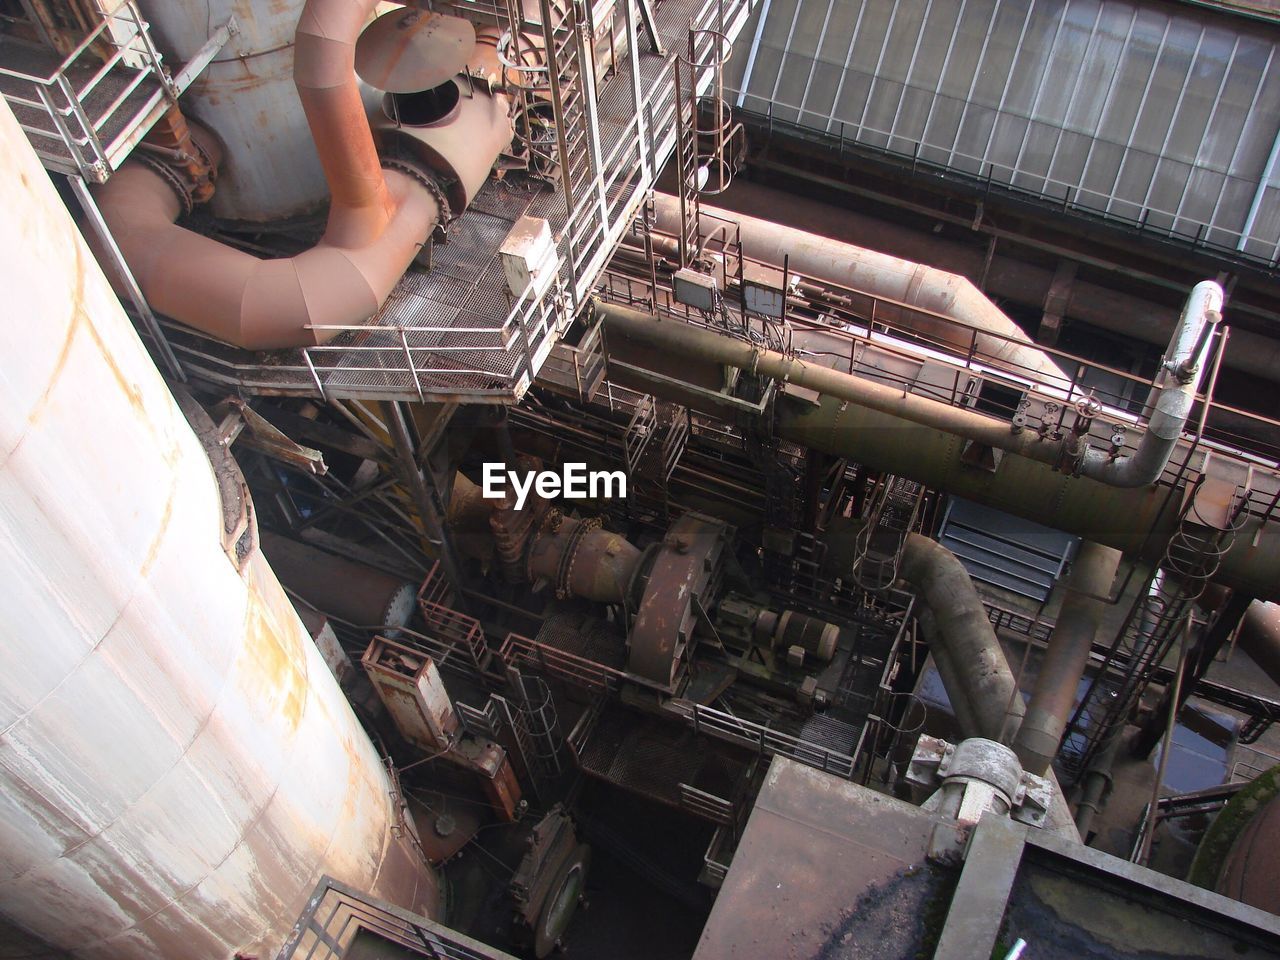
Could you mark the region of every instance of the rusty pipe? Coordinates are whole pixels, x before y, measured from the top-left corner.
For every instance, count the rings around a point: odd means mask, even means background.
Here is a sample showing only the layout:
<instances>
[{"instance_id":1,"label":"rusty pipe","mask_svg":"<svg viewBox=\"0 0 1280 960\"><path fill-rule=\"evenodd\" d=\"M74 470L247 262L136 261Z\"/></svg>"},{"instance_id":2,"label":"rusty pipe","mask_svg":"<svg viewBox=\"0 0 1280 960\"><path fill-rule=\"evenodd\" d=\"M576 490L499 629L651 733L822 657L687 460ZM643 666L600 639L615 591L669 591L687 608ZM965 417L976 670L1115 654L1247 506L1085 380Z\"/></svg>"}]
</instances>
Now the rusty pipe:
<instances>
[{"instance_id":1,"label":"rusty pipe","mask_svg":"<svg viewBox=\"0 0 1280 960\"><path fill-rule=\"evenodd\" d=\"M295 32L294 80L332 197L324 241L336 247L355 247L367 245L383 234L393 217L397 206L384 176L355 75L355 44L377 5L377 0L307 0Z\"/></svg>"},{"instance_id":2,"label":"rusty pipe","mask_svg":"<svg viewBox=\"0 0 1280 960\"><path fill-rule=\"evenodd\" d=\"M1108 595L1122 555L1119 551L1086 540L1081 545L1065 587L1067 591L1037 677L1035 685L1013 747L1025 769L1042 776L1056 755L1067 720L1074 705L1078 686L1084 673L1105 606L1100 598Z\"/></svg>"},{"instance_id":3,"label":"rusty pipe","mask_svg":"<svg viewBox=\"0 0 1280 960\"><path fill-rule=\"evenodd\" d=\"M554 529L546 528L536 535L529 552L528 571L532 580L544 579L560 588L569 596L603 603L623 603L642 556L641 551L620 534L597 528L582 531L583 521L565 516Z\"/></svg>"}]
</instances>

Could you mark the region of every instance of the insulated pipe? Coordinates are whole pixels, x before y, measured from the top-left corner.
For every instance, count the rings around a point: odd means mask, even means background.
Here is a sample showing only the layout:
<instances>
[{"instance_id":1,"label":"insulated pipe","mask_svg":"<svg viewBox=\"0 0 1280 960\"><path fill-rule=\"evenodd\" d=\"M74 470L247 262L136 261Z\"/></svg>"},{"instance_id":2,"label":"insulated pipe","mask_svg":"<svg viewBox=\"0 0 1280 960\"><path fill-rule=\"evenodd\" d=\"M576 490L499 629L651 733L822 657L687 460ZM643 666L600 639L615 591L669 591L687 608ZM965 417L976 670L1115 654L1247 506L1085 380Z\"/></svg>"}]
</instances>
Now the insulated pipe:
<instances>
[{"instance_id":1,"label":"insulated pipe","mask_svg":"<svg viewBox=\"0 0 1280 960\"><path fill-rule=\"evenodd\" d=\"M1082 474L1115 486L1140 487L1155 482L1164 470L1185 426L1194 402L1197 384L1206 364L1214 328L1220 319L1224 296L1222 288L1215 281L1203 281L1194 287L1186 303L1148 398L1150 410L1147 427L1139 446L1130 456L1111 459L1106 451L1096 448L1086 448L1080 470Z\"/></svg>"},{"instance_id":2,"label":"insulated pipe","mask_svg":"<svg viewBox=\"0 0 1280 960\"><path fill-rule=\"evenodd\" d=\"M1042 776L1057 753L1067 720L1074 705L1078 686L1084 673L1105 606L1100 598L1109 594L1121 557L1119 551L1087 541L1082 543L1065 586L1066 593L1021 726L1012 745L1026 770Z\"/></svg>"},{"instance_id":3,"label":"insulated pipe","mask_svg":"<svg viewBox=\"0 0 1280 960\"><path fill-rule=\"evenodd\" d=\"M355 42L376 5L376 0L308 0L297 25L294 78L329 186L331 202L324 238L315 247L291 258L262 260L175 225L180 209L166 182L151 170L129 162L95 192L102 214L150 304L159 312L234 345L255 350L312 346L333 338L341 327L363 323L375 314L412 261L441 215L436 201L427 187L406 174L382 171L353 70Z\"/></svg>"},{"instance_id":4,"label":"insulated pipe","mask_svg":"<svg viewBox=\"0 0 1280 960\"><path fill-rule=\"evenodd\" d=\"M904 543L899 570L902 578L912 585L928 608L934 624L931 649L941 649L954 679L947 686L950 699L961 698L976 727L961 732L1008 744L1025 710L1017 685L984 606L965 568L951 551L935 541L917 534L909 534Z\"/></svg>"},{"instance_id":5,"label":"insulated pipe","mask_svg":"<svg viewBox=\"0 0 1280 960\"><path fill-rule=\"evenodd\" d=\"M811 279L830 282L864 293L892 300L951 318L956 325L915 313L889 317L894 308L885 307L885 317L967 353L973 341L964 326L978 331L976 343L979 355L998 359L1021 371L1040 374L1062 384L1069 379L1014 321L1002 312L966 277L753 217L702 205L702 213L739 224L743 253L750 258L779 267L786 261L790 269ZM655 194L656 226L665 233L680 234L679 198L664 194Z\"/></svg>"}]
</instances>

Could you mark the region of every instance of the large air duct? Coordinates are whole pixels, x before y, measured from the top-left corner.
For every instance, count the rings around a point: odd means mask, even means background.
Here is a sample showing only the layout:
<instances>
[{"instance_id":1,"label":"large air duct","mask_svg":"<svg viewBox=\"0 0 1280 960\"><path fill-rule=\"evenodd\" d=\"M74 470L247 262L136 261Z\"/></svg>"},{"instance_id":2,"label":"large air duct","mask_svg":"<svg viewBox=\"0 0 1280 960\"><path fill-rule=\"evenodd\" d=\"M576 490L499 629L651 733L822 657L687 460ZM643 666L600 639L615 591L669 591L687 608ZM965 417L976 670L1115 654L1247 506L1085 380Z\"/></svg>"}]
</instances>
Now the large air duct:
<instances>
[{"instance_id":1,"label":"large air duct","mask_svg":"<svg viewBox=\"0 0 1280 960\"><path fill-rule=\"evenodd\" d=\"M129 162L97 191L97 201L124 257L153 309L234 345L254 350L316 345L333 338L341 327L362 324L375 314L425 242L442 213L435 189L407 172L382 169L354 72L356 39L378 3L374 0L307 0L295 32L294 79L332 196L323 240L297 256L265 261L175 225L182 206L164 178L148 167ZM500 128L497 148L476 161L487 171L510 139L510 121L504 108L486 111L483 115ZM491 95L476 89L474 96L488 101Z\"/></svg>"},{"instance_id":2,"label":"large air duct","mask_svg":"<svg viewBox=\"0 0 1280 960\"><path fill-rule=\"evenodd\" d=\"M823 281L913 307L917 311L906 311L884 304L876 315L967 354L975 344L979 357L999 360L1026 375L1037 374L1063 385L1070 379L1018 325L994 305L973 283L963 276L764 220L701 204L702 214L737 223L744 256L779 267L785 262L792 271L819 282ZM664 194L655 195L656 226L661 231L679 235L681 222L679 198ZM933 318L930 313L952 320Z\"/></svg>"},{"instance_id":3,"label":"large air duct","mask_svg":"<svg viewBox=\"0 0 1280 960\"><path fill-rule=\"evenodd\" d=\"M435 913L439 889L409 837L386 770L253 539L253 525L235 507L247 493L228 464L216 474L6 106L0 106L0 276L9 316L0 333L0 606L4 619L0 671L0 915L61 951L98 960L228 960L233 956L273 957L324 874L415 912Z\"/></svg>"},{"instance_id":4,"label":"large air duct","mask_svg":"<svg viewBox=\"0 0 1280 960\"><path fill-rule=\"evenodd\" d=\"M699 361L742 368L816 392L814 399L781 400L776 407L776 435L811 448L848 457L873 469L910 478L932 488L951 493L1129 553L1158 561L1176 526L1182 499L1161 485L1108 486L1103 479L1134 480L1151 468L1155 451L1171 452L1168 427L1144 437L1132 459L1141 467L1100 469L1106 461L1085 457L1085 463L1094 463L1095 481L1056 468L1071 436L1062 441L1041 438L1036 431L1013 432L1010 423L967 408L960 408L824 366L817 360L797 360L675 320L663 320L617 304L597 304L609 338L611 357L626 354L630 343L660 348L664 355L681 357L686 367ZM1223 560L1214 580L1254 596L1280 599L1280 526L1248 517ZM1252 483L1254 499L1271 497L1280 480L1231 457L1212 457L1205 466L1210 476L1232 489ZM1004 457L994 472L970 464L957 437L1018 455ZM1164 389L1185 396L1188 387L1175 378Z\"/></svg>"}]
</instances>

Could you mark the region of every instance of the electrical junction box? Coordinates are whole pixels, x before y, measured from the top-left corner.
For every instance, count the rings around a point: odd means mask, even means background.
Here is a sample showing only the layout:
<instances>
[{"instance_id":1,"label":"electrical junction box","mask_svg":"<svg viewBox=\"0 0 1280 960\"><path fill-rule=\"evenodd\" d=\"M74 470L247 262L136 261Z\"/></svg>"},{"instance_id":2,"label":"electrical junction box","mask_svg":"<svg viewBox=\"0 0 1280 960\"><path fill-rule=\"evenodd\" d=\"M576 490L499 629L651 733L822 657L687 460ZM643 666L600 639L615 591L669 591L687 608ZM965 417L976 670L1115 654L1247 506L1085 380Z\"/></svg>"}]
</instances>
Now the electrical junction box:
<instances>
[{"instance_id":1,"label":"electrical junction box","mask_svg":"<svg viewBox=\"0 0 1280 960\"><path fill-rule=\"evenodd\" d=\"M453 706L434 661L425 652L376 636L362 657L362 663L374 687L401 734L411 743L428 752L440 752L451 746L460 727L460 720Z\"/></svg>"},{"instance_id":2,"label":"electrical junction box","mask_svg":"<svg viewBox=\"0 0 1280 960\"><path fill-rule=\"evenodd\" d=\"M541 298L558 272L559 260L548 220L523 215L511 229L499 250L509 289L518 298L523 297L532 287L532 298Z\"/></svg>"},{"instance_id":3,"label":"electrical junction box","mask_svg":"<svg viewBox=\"0 0 1280 960\"><path fill-rule=\"evenodd\" d=\"M743 267L743 305L748 312L781 319L784 315L784 272L778 268L748 261ZM787 284L787 295L794 295L798 284L798 277L792 274Z\"/></svg>"},{"instance_id":4,"label":"electrical junction box","mask_svg":"<svg viewBox=\"0 0 1280 960\"><path fill-rule=\"evenodd\" d=\"M692 269L687 268L677 271L673 276L673 290L675 299L680 303L699 310L708 311L714 310L716 305L717 286L715 278Z\"/></svg>"}]
</instances>

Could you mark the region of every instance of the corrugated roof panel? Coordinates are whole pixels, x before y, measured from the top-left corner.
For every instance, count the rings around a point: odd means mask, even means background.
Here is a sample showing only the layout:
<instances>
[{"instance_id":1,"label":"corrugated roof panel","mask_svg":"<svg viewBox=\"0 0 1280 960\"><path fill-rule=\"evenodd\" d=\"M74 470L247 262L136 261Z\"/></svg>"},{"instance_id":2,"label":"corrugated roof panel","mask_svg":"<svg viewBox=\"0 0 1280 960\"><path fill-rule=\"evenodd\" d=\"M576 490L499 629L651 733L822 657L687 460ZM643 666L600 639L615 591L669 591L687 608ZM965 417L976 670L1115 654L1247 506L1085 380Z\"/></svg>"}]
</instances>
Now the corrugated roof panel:
<instances>
[{"instance_id":1,"label":"corrugated roof panel","mask_svg":"<svg viewBox=\"0 0 1280 960\"><path fill-rule=\"evenodd\" d=\"M1276 144L1280 126L1279 32L1272 26L1186 7L1128 0L896 0L772 0L762 27L750 23L729 69L728 84L744 90L738 106L873 147L913 156L1096 211L1272 260L1280 253L1280 190L1258 184L1279 177Z\"/></svg>"}]
</instances>

